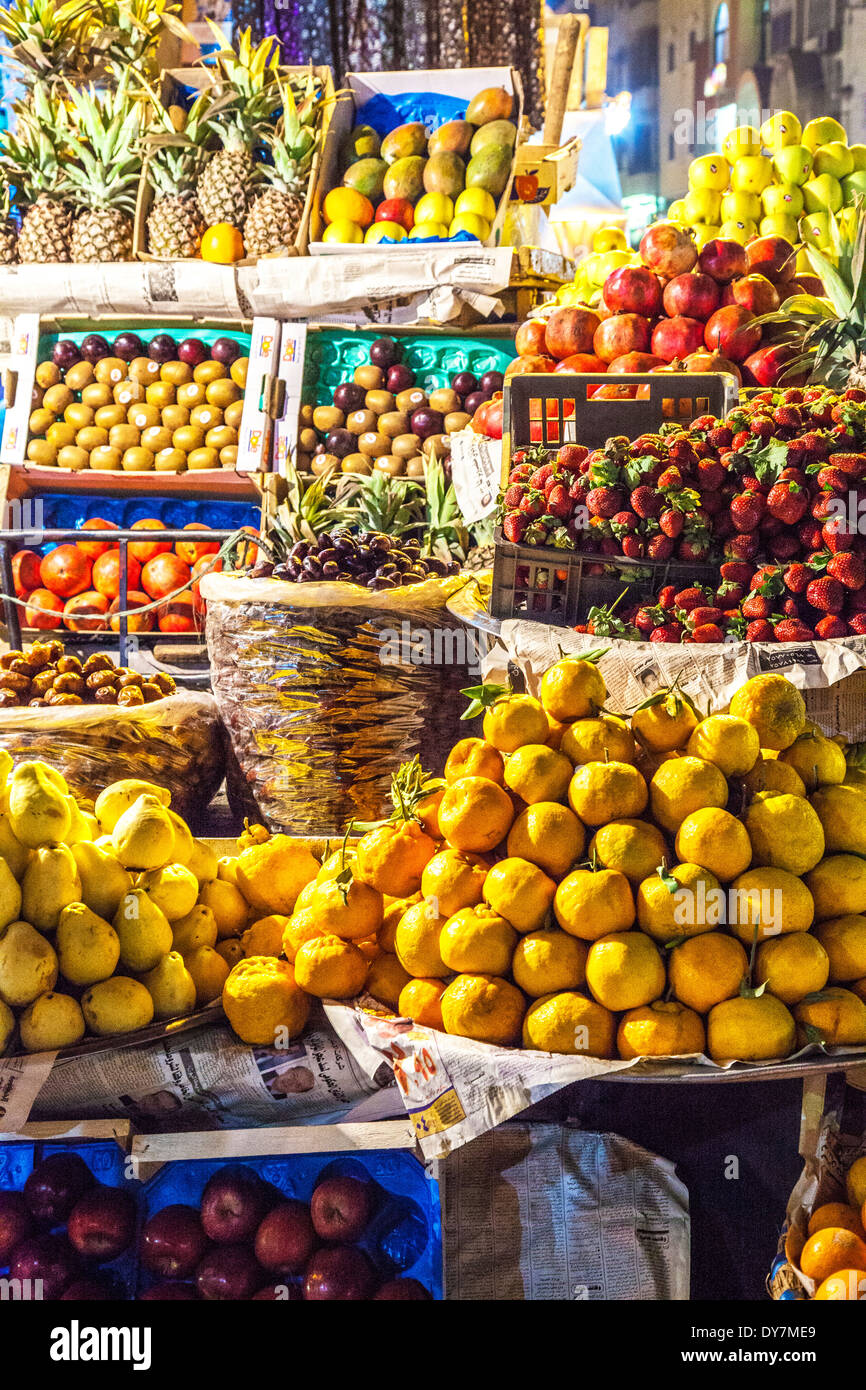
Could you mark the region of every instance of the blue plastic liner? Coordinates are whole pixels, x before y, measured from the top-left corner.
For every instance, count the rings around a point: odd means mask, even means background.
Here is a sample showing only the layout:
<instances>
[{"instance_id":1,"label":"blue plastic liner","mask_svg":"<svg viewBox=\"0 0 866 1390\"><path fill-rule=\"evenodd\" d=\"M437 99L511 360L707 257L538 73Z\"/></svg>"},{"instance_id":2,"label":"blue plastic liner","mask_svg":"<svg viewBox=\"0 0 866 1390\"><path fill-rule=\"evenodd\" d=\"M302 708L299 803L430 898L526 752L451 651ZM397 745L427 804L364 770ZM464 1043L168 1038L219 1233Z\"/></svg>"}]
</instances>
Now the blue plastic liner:
<instances>
[{"instance_id":1,"label":"blue plastic liner","mask_svg":"<svg viewBox=\"0 0 866 1390\"><path fill-rule=\"evenodd\" d=\"M395 95L376 94L356 110L355 125L369 125L383 138L401 124L412 122L422 122L429 134L447 122L464 118L468 104L467 99L426 91L422 92L411 92Z\"/></svg>"}]
</instances>

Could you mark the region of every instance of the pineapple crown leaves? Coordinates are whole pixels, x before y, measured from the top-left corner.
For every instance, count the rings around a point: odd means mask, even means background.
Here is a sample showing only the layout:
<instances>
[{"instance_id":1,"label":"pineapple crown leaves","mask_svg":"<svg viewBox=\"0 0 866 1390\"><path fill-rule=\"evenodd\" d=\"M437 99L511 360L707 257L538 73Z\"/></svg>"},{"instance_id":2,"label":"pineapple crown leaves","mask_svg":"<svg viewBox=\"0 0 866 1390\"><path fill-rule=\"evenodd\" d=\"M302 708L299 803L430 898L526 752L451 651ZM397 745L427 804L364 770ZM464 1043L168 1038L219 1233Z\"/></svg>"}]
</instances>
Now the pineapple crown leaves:
<instances>
[{"instance_id":1,"label":"pineapple crown leaves","mask_svg":"<svg viewBox=\"0 0 866 1390\"><path fill-rule=\"evenodd\" d=\"M200 61L213 69L216 95L228 95L231 99L231 110L216 128L216 133L226 149L252 151L260 142L267 126L282 100L279 78L279 44L273 36L266 36L259 45L253 46L249 27L240 33L236 49L232 48L222 30L209 18L208 23L217 41L217 49Z\"/></svg>"},{"instance_id":2,"label":"pineapple crown leaves","mask_svg":"<svg viewBox=\"0 0 866 1390\"><path fill-rule=\"evenodd\" d=\"M143 144L146 160L146 178L158 196L165 197L192 191L209 157L208 144L212 137L215 120L232 104L229 95L215 97L209 87L198 94L186 114L182 128L178 129L173 113L163 105L151 88L143 84L150 100L152 120L159 123L161 129L149 128L144 135Z\"/></svg>"},{"instance_id":3,"label":"pineapple crown leaves","mask_svg":"<svg viewBox=\"0 0 866 1390\"><path fill-rule=\"evenodd\" d=\"M265 166L262 171L265 177L283 192L298 193L305 190L320 141L320 108L321 84L309 70L298 102L291 82L283 82L278 76L277 83L282 103L282 115L273 132L266 132L265 140L273 161L272 166Z\"/></svg>"},{"instance_id":4,"label":"pineapple crown leaves","mask_svg":"<svg viewBox=\"0 0 866 1390\"><path fill-rule=\"evenodd\" d=\"M64 105L40 83L34 87L30 103L16 105L16 130L4 132L0 138L0 165L16 189L20 201L27 205L33 204L41 194L60 198L59 185L62 177L61 156L65 143L68 124Z\"/></svg>"},{"instance_id":5,"label":"pineapple crown leaves","mask_svg":"<svg viewBox=\"0 0 866 1390\"><path fill-rule=\"evenodd\" d=\"M385 473L372 473L359 479L352 518L352 522L362 531L378 531L397 537L416 529L422 521L421 510L422 487L416 480L405 478L389 478Z\"/></svg>"},{"instance_id":6,"label":"pineapple crown leaves","mask_svg":"<svg viewBox=\"0 0 866 1390\"><path fill-rule=\"evenodd\" d=\"M426 555L438 554L447 561L455 553L464 558L469 544L468 533L458 503L453 483L446 484L444 469L440 460L429 458L426 464L424 479L424 497L425 505L423 550Z\"/></svg>"},{"instance_id":7,"label":"pineapple crown leaves","mask_svg":"<svg viewBox=\"0 0 866 1390\"><path fill-rule=\"evenodd\" d=\"M275 552L284 555L300 540L314 541L318 535L331 527L346 523L348 509L346 503L353 497L357 488L357 482L348 475L341 475L334 499L328 497L325 478L318 478L307 486L293 464L287 470L287 495L271 524L269 539Z\"/></svg>"},{"instance_id":8,"label":"pineapple crown leaves","mask_svg":"<svg viewBox=\"0 0 866 1390\"><path fill-rule=\"evenodd\" d=\"M66 166L60 191L80 208L110 207L129 212L134 210L142 162L141 130L142 124L142 103L128 92L128 77L125 73L115 92L105 92L98 96L94 88L77 90L67 82L68 103L72 124L65 139L76 162Z\"/></svg>"},{"instance_id":9,"label":"pineapple crown leaves","mask_svg":"<svg viewBox=\"0 0 866 1390\"><path fill-rule=\"evenodd\" d=\"M20 75L27 84L43 81L55 82L63 76L80 74L89 65L87 23L88 0L70 0L59 6L52 0L16 0L13 4L0 9L0 53L13 61L20 71Z\"/></svg>"},{"instance_id":10,"label":"pineapple crown leaves","mask_svg":"<svg viewBox=\"0 0 866 1390\"><path fill-rule=\"evenodd\" d=\"M155 75L158 70L157 49L164 30L168 30L181 39L194 41L193 36L179 20L181 5L175 0L84 0L92 56L117 77L129 68Z\"/></svg>"}]
</instances>

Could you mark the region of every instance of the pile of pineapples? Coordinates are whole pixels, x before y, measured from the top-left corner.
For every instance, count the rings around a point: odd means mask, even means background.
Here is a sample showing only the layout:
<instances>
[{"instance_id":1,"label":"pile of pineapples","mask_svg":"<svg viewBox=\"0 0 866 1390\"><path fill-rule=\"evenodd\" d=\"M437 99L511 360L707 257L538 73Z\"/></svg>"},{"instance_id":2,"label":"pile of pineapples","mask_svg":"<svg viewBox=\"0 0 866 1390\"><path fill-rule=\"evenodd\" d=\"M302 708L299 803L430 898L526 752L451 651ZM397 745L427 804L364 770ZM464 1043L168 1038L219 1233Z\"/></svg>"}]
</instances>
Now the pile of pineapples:
<instances>
[{"instance_id":1,"label":"pile of pineapples","mask_svg":"<svg viewBox=\"0 0 866 1390\"><path fill-rule=\"evenodd\" d=\"M310 69L300 77L280 73L278 44L271 37L254 47L246 30L234 49L213 24L219 46L206 62L207 83L188 110L162 106L156 48L165 29L193 39L177 18L178 0L19 0L0 12L0 55L13 63L25 93L15 104L12 128L0 136L0 262L114 262L134 259L134 216L140 179L146 178L154 196L147 224L147 250L161 260L198 257L204 235L212 228L218 238L228 232L234 251L225 259L286 253L293 247L320 138L322 85Z\"/></svg>"}]
</instances>

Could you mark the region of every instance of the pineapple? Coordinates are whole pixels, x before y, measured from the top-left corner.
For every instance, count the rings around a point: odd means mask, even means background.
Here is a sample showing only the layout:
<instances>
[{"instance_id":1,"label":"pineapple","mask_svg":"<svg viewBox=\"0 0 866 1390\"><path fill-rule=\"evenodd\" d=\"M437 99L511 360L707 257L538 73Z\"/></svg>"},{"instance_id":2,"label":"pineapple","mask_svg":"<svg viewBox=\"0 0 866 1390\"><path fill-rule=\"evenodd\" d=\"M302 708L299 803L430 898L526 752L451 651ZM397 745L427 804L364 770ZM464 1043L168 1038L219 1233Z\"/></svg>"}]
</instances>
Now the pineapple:
<instances>
[{"instance_id":1,"label":"pineapple","mask_svg":"<svg viewBox=\"0 0 866 1390\"><path fill-rule=\"evenodd\" d=\"M71 209L63 200L62 188L65 129L65 110L62 102L48 93L42 84L38 84L33 90L31 101L17 106L17 128L15 133L4 132L0 159L7 181L15 186L18 204L27 208L18 238L18 257L23 263L69 262L72 219Z\"/></svg>"},{"instance_id":2,"label":"pineapple","mask_svg":"<svg viewBox=\"0 0 866 1390\"><path fill-rule=\"evenodd\" d=\"M99 98L94 89L77 91L67 84L69 112L72 124L67 140L74 162L67 165L61 187L64 194L78 210L71 237L71 259L75 262L105 262L133 260L133 213L142 163L141 140L142 102L128 95L128 75L124 75L116 91L103 93Z\"/></svg>"},{"instance_id":3,"label":"pineapple","mask_svg":"<svg viewBox=\"0 0 866 1390\"><path fill-rule=\"evenodd\" d=\"M82 0L86 8L90 33L90 48L92 61L100 64L118 81L126 69L133 68L140 77L157 77L159 73L158 46L165 30L185 41L195 42L193 36L179 20L181 5L177 0Z\"/></svg>"},{"instance_id":4,"label":"pineapple","mask_svg":"<svg viewBox=\"0 0 866 1390\"><path fill-rule=\"evenodd\" d=\"M18 234L17 229L10 216L10 189L4 178L0 192L0 264L6 265L13 264L18 261Z\"/></svg>"},{"instance_id":5,"label":"pineapple","mask_svg":"<svg viewBox=\"0 0 866 1390\"><path fill-rule=\"evenodd\" d=\"M283 114L276 132L269 142L273 161L272 165L262 164L261 177L272 185L256 196L245 219L243 230L245 246L248 254L260 256L276 253L286 254L293 246L304 209L306 193L318 145L317 119L319 114L319 93L315 79L310 71L300 107L290 86L281 84Z\"/></svg>"},{"instance_id":6,"label":"pineapple","mask_svg":"<svg viewBox=\"0 0 866 1390\"><path fill-rule=\"evenodd\" d=\"M29 89L40 82L49 85L58 84L64 77L78 78L89 68L88 0L71 0L59 6L53 0L16 0L12 5L0 9L0 57L11 59L17 70L16 75Z\"/></svg>"},{"instance_id":7,"label":"pineapple","mask_svg":"<svg viewBox=\"0 0 866 1390\"><path fill-rule=\"evenodd\" d=\"M196 185L207 158L205 143L210 134L210 120L214 105L209 91L204 91L195 100L184 120L183 129L177 130L171 113L155 103L165 130L146 139L146 147L149 153L144 172L156 196L147 221L148 247L151 254L162 259L195 258L199 253L202 235L206 225L195 195Z\"/></svg>"},{"instance_id":8,"label":"pineapple","mask_svg":"<svg viewBox=\"0 0 866 1390\"><path fill-rule=\"evenodd\" d=\"M241 229L257 176L255 156L267 124L282 99L277 78L278 50L271 35L253 49L249 28L242 32L235 52L217 26L208 21L220 44L214 56L216 68L215 95L230 98L225 114L214 129L223 147L208 162L197 185L197 199L207 226L224 222Z\"/></svg>"}]
</instances>

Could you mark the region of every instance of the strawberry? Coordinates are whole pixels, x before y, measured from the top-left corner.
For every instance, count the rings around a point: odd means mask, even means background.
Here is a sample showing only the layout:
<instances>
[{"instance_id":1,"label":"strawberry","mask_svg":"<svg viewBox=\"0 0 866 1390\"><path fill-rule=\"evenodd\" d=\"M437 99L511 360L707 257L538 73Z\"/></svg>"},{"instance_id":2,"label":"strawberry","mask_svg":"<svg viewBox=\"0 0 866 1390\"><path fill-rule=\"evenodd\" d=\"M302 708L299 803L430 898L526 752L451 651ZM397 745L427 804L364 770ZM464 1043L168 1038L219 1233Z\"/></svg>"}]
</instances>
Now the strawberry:
<instances>
[{"instance_id":1,"label":"strawberry","mask_svg":"<svg viewBox=\"0 0 866 1390\"><path fill-rule=\"evenodd\" d=\"M779 567L774 565L762 565L755 572L750 581L749 588L751 592L760 592L765 595L772 595L781 592L782 585Z\"/></svg>"},{"instance_id":2,"label":"strawberry","mask_svg":"<svg viewBox=\"0 0 866 1390\"><path fill-rule=\"evenodd\" d=\"M659 517L659 524L662 531L665 535L674 539L678 538L684 529L685 521L684 514L680 511L673 508L662 511Z\"/></svg>"},{"instance_id":3,"label":"strawberry","mask_svg":"<svg viewBox=\"0 0 866 1390\"><path fill-rule=\"evenodd\" d=\"M847 552L842 552L834 555L827 565L826 574L839 581L847 590L858 590L863 588L866 583L866 564L860 555Z\"/></svg>"},{"instance_id":4,"label":"strawberry","mask_svg":"<svg viewBox=\"0 0 866 1390\"><path fill-rule=\"evenodd\" d=\"M554 472L554 465L551 463L547 463L536 469L529 479L530 487L543 490L546 482Z\"/></svg>"},{"instance_id":5,"label":"strawberry","mask_svg":"<svg viewBox=\"0 0 866 1390\"><path fill-rule=\"evenodd\" d=\"M827 613L837 614L841 611L844 604L845 594L845 588L838 580L826 576L811 581L806 590L806 599L815 608Z\"/></svg>"},{"instance_id":6,"label":"strawberry","mask_svg":"<svg viewBox=\"0 0 866 1390\"><path fill-rule=\"evenodd\" d=\"M762 481L755 475L750 473L743 473L740 479L742 489L747 492L760 494L766 497L770 489L770 484Z\"/></svg>"},{"instance_id":7,"label":"strawberry","mask_svg":"<svg viewBox=\"0 0 866 1390\"><path fill-rule=\"evenodd\" d=\"M529 517L538 517L542 515L545 509L546 503L543 493L535 490L525 492L518 505L518 510L525 515Z\"/></svg>"},{"instance_id":8,"label":"strawberry","mask_svg":"<svg viewBox=\"0 0 866 1390\"><path fill-rule=\"evenodd\" d=\"M852 387L848 387L843 394L842 398L847 401L862 402L866 401L866 391L862 388Z\"/></svg>"},{"instance_id":9,"label":"strawberry","mask_svg":"<svg viewBox=\"0 0 866 1390\"><path fill-rule=\"evenodd\" d=\"M800 563L794 563L785 570L783 577L786 588L792 593L797 594L805 592L808 585L814 577L814 573L807 565Z\"/></svg>"},{"instance_id":10,"label":"strawberry","mask_svg":"<svg viewBox=\"0 0 866 1390\"><path fill-rule=\"evenodd\" d=\"M635 559L643 558L644 553L644 544L642 539L633 533L628 533L621 538L621 552L626 558Z\"/></svg>"},{"instance_id":11,"label":"strawberry","mask_svg":"<svg viewBox=\"0 0 866 1390\"><path fill-rule=\"evenodd\" d=\"M679 623L673 622L669 622L656 627L650 634L648 639L652 642L679 643L681 639L682 629Z\"/></svg>"},{"instance_id":12,"label":"strawberry","mask_svg":"<svg viewBox=\"0 0 866 1390\"><path fill-rule=\"evenodd\" d=\"M527 463L523 463L512 469L509 475L509 483L515 483L527 481L534 471L532 465Z\"/></svg>"},{"instance_id":13,"label":"strawberry","mask_svg":"<svg viewBox=\"0 0 866 1390\"><path fill-rule=\"evenodd\" d=\"M680 438L668 438L668 456L671 464L684 472L693 470L698 463L698 456L693 445L685 434Z\"/></svg>"},{"instance_id":14,"label":"strawberry","mask_svg":"<svg viewBox=\"0 0 866 1390\"><path fill-rule=\"evenodd\" d=\"M718 604L725 608L734 608L740 604L746 593L745 585L728 580L723 580L716 590L714 596Z\"/></svg>"},{"instance_id":15,"label":"strawberry","mask_svg":"<svg viewBox=\"0 0 866 1390\"><path fill-rule=\"evenodd\" d=\"M687 613L693 609L705 604L705 593L703 589L697 586L691 586L676 593L674 601L676 607Z\"/></svg>"},{"instance_id":16,"label":"strawberry","mask_svg":"<svg viewBox=\"0 0 866 1390\"><path fill-rule=\"evenodd\" d=\"M822 543L821 530L820 524L809 518L805 518L800 524L797 530L797 534L801 544L807 551L819 549Z\"/></svg>"},{"instance_id":17,"label":"strawberry","mask_svg":"<svg viewBox=\"0 0 866 1390\"><path fill-rule=\"evenodd\" d=\"M623 553L620 541L615 537L611 535L609 536L604 536L601 542L600 548L600 553L604 555L619 555Z\"/></svg>"},{"instance_id":18,"label":"strawberry","mask_svg":"<svg viewBox=\"0 0 866 1390\"><path fill-rule=\"evenodd\" d=\"M794 482L777 482L770 490L766 502L767 510L775 517L786 525L792 526L799 522L807 510L808 500L805 490Z\"/></svg>"},{"instance_id":19,"label":"strawberry","mask_svg":"<svg viewBox=\"0 0 866 1390\"><path fill-rule=\"evenodd\" d=\"M525 488L519 483L510 485L504 493L503 500L504 506L510 510L517 507L525 494Z\"/></svg>"},{"instance_id":20,"label":"strawberry","mask_svg":"<svg viewBox=\"0 0 866 1390\"><path fill-rule=\"evenodd\" d=\"M631 506L638 516L644 519L658 517L661 511L664 499L658 490L642 483L632 491L629 499Z\"/></svg>"},{"instance_id":21,"label":"strawberry","mask_svg":"<svg viewBox=\"0 0 866 1390\"><path fill-rule=\"evenodd\" d=\"M745 429L740 429L733 435L731 443L733 450L738 452L746 447L751 442L751 435L749 431Z\"/></svg>"},{"instance_id":22,"label":"strawberry","mask_svg":"<svg viewBox=\"0 0 866 1390\"><path fill-rule=\"evenodd\" d=\"M547 495L547 509L554 516L559 519L565 520L569 519L572 513L572 504L565 486L561 483L556 483Z\"/></svg>"},{"instance_id":23,"label":"strawberry","mask_svg":"<svg viewBox=\"0 0 866 1390\"><path fill-rule=\"evenodd\" d=\"M774 635L779 642L788 642L809 641L813 639L814 633L810 627L799 619L789 618L784 618L775 624Z\"/></svg>"},{"instance_id":24,"label":"strawberry","mask_svg":"<svg viewBox=\"0 0 866 1390\"><path fill-rule=\"evenodd\" d=\"M829 614L816 623L815 629L816 635L823 640L829 640L848 636L848 624L846 620L837 615Z\"/></svg>"},{"instance_id":25,"label":"strawberry","mask_svg":"<svg viewBox=\"0 0 866 1390\"><path fill-rule=\"evenodd\" d=\"M694 628L692 635L695 642L702 643L718 643L724 641L724 634L721 627L715 623L705 623Z\"/></svg>"},{"instance_id":26,"label":"strawberry","mask_svg":"<svg viewBox=\"0 0 866 1390\"><path fill-rule=\"evenodd\" d=\"M770 440L773 436L775 432L775 425L773 419L767 415L758 415L753 418L751 428L752 434L765 442Z\"/></svg>"},{"instance_id":27,"label":"strawberry","mask_svg":"<svg viewBox=\"0 0 866 1390\"><path fill-rule=\"evenodd\" d=\"M733 439L733 432L728 425L722 424L718 424L710 430L707 436L708 442L715 448L719 450L729 448Z\"/></svg>"},{"instance_id":28,"label":"strawberry","mask_svg":"<svg viewBox=\"0 0 866 1390\"><path fill-rule=\"evenodd\" d=\"M844 509L845 503L844 498L835 493L820 493L814 499L810 509L812 518L822 523L831 517L840 515L840 509Z\"/></svg>"},{"instance_id":29,"label":"strawberry","mask_svg":"<svg viewBox=\"0 0 866 1390\"><path fill-rule=\"evenodd\" d=\"M723 617L723 609L713 606L701 606L693 609L689 612L687 625L694 630L706 624L719 624Z\"/></svg>"},{"instance_id":30,"label":"strawberry","mask_svg":"<svg viewBox=\"0 0 866 1390\"><path fill-rule=\"evenodd\" d=\"M662 610L657 607L645 606L639 608L634 618L634 624L641 633L648 636L655 626L662 621Z\"/></svg>"},{"instance_id":31,"label":"strawberry","mask_svg":"<svg viewBox=\"0 0 866 1390\"><path fill-rule=\"evenodd\" d=\"M577 472L583 462L587 459L589 452L587 448L581 445L573 444L568 444L560 447L556 457L556 463L559 468L568 472Z\"/></svg>"},{"instance_id":32,"label":"strawberry","mask_svg":"<svg viewBox=\"0 0 866 1390\"><path fill-rule=\"evenodd\" d=\"M585 499L590 514L611 519L621 508L624 500L621 490L607 486L592 488Z\"/></svg>"},{"instance_id":33,"label":"strawberry","mask_svg":"<svg viewBox=\"0 0 866 1390\"><path fill-rule=\"evenodd\" d=\"M669 536L662 534L653 535L648 541L646 548L647 557L654 560L663 561L670 559L673 554L675 542Z\"/></svg>"},{"instance_id":34,"label":"strawberry","mask_svg":"<svg viewBox=\"0 0 866 1390\"><path fill-rule=\"evenodd\" d=\"M761 521L765 505L762 497L758 493L746 492L734 497L730 504L730 514L737 530L742 533L746 533L754 531Z\"/></svg>"},{"instance_id":35,"label":"strawberry","mask_svg":"<svg viewBox=\"0 0 866 1390\"><path fill-rule=\"evenodd\" d=\"M675 605L676 589L675 585L666 585L661 590L658 596L658 603L661 608L665 610L673 609Z\"/></svg>"},{"instance_id":36,"label":"strawberry","mask_svg":"<svg viewBox=\"0 0 866 1390\"><path fill-rule=\"evenodd\" d=\"M679 469L675 467L669 467L664 469L657 479L657 487L663 491L678 491L682 490L684 481L681 473Z\"/></svg>"},{"instance_id":37,"label":"strawberry","mask_svg":"<svg viewBox=\"0 0 866 1390\"><path fill-rule=\"evenodd\" d=\"M782 612L784 616L791 617L797 617L801 616L798 600L793 596L789 596L782 601Z\"/></svg>"},{"instance_id":38,"label":"strawberry","mask_svg":"<svg viewBox=\"0 0 866 1390\"><path fill-rule=\"evenodd\" d=\"M731 537L725 541L723 552L726 560L753 560L757 555L759 548L759 537L755 532L738 534Z\"/></svg>"},{"instance_id":39,"label":"strawberry","mask_svg":"<svg viewBox=\"0 0 866 1390\"><path fill-rule=\"evenodd\" d=\"M698 538L691 539L684 537L680 540L677 550L677 559L684 563L701 563L705 561L709 553L709 542Z\"/></svg>"},{"instance_id":40,"label":"strawberry","mask_svg":"<svg viewBox=\"0 0 866 1390\"><path fill-rule=\"evenodd\" d=\"M772 538L769 547L770 552L773 558L781 562L786 562L795 558L801 553L801 546L797 537L790 532L784 531Z\"/></svg>"},{"instance_id":41,"label":"strawberry","mask_svg":"<svg viewBox=\"0 0 866 1390\"><path fill-rule=\"evenodd\" d=\"M529 521L524 537L524 543L528 545L541 546L545 545L548 538L548 529L539 519Z\"/></svg>"},{"instance_id":42,"label":"strawberry","mask_svg":"<svg viewBox=\"0 0 866 1390\"><path fill-rule=\"evenodd\" d=\"M771 598L757 593L752 593L741 603L741 611L746 618L750 619L768 618L774 610L774 604Z\"/></svg>"},{"instance_id":43,"label":"strawberry","mask_svg":"<svg viewBox=\"0 0 866 1390\"><path fill-rule=\"evenodd\" d=\"M713 491L721 487L726 477L726 469L714 458L702 459L698 462L696 474L698 486L701 490Z\"/></svg>"},{"instance_id":44,"label":"strawberry","mask_svg":"<svg viewBox=\"0 0 866 1390\"><path fill-rule=\"evenodd\" d=\"M836 465L834 461L818 471L816 478L817 485L824 491L842 494L849 485L851 480L849 476Z\"/></svg>"},{"instance_id":45,"label":"strawberry","mask_svg":"<svg viewBox=\"0 0 866 1390\"><path fill-rule=\"evenodd\" d=\"M866 454L840 452L832 454L832 467L846 475L846 487L851 478L860 480L866 477Z\"/></svg>"},{"instance_id":46,"label":"strawberry","mask_svg":"<svg viewBox=\"0 0 866 1390\"><path fill-rule=\"evenodd\" d=\"M843 451L854 451L857 447L858 442L856 437L844 424L839 424L833 428L832 433L834 437L833 442L833 447Z\"/></svg>"},{"instance_id":47,"label":"strawberry","mask_svg":"<svg viewBox=\"0 0 866 1390\"><path fill-rule=\"evenodd\" d=\"M866 612L862 612L850 616L848 620L848 630L853 635L866 635Z\"/></svg>"},{"instance_id":48,"label":"strawberry","mask_svg":"<svg viewBox=\"0 0 866 1390\"><path fill-rule=\"evenodd\" d=\"M783 405L779 404L774 411L774 418L777 426L783 428L800 429L804 424L804 413L793 405Z\"/></svg>"},{"instance_id":49,"label":"strawberry","mask_svg":"<svg viewBox=\"0 0 866 1390\"><path fill-rule=\"evenodd\" d=\"M853 546L859 539L857 532L850 529L846 520L843 516L837 514L826 520L822 528L822 538L827 548L834 554L852 550Z\"/></svg>"},{"instance_id":50,"label":"strawberry","mask_svg":"<svg viewBox=\"0 0 866 1390\"><path fill-rule=\"evenodd\" d=\"M733 561L726 561L720 567L720 575L723 580L744 586L748 585L754 572L754 567L748 563Z\"/></svg>"},{"instance_id":51,"label":"strawberry","mask_svg":"<svg viewBox=\"0 0 866 1390\"><path fill-rule=\"evenodd\" d=\"M577 473L573 478L568 487L568 496L573 501L584 502L590 489L584 477Z\"/></svg>"},{"instance_id":52,"label":"strawberry","mask_svg":"<svg viewBox=\"0 0 866 1390\"><path fill-rule=\"evenodd\" d=\"M503 533L508 541L519 545L523 540L528 522L528 518L520 512L510 512L505 515L502 525Z\"/></svg>"},{"instance_id":53,"label":"strawberry","mask_svg":"<svg viewBox=\"0 0 866 1390\"><path fill-rule=\"evenodd\" d=\"M747 640L751 642L768 641L775 640L775 635L773 627L767 619L756 619L748 624L745 635Z\"/></svg>"}]
</instances>

